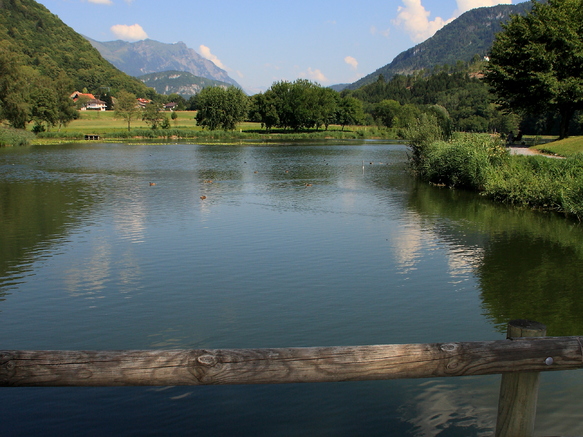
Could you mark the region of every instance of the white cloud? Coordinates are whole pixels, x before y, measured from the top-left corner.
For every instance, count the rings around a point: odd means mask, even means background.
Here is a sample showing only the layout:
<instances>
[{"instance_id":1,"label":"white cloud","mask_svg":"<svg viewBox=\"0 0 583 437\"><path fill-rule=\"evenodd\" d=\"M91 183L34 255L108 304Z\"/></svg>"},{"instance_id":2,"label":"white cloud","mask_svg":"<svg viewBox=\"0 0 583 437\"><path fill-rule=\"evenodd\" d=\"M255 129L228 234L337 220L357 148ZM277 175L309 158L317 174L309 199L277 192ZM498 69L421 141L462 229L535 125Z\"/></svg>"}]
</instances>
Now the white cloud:
<instances>
[{"instance_id":1,"label":"white cloud","mask_svg":"<svg viewBox=\"0 0 583 437\"><path fill-rule=\"evenodd\" d=\"M274 64L268 63L267 63L263 65L265 66L264 67L268 69L280 70L281 68L282 67Z\"/></svg>"},{"instance_id":2,"label":"white cloud","mask_svg":"<svg viewBox=\"0 0 583 437\"><path fill-rule=\"evenodd\" d=\"M429 20L430 12L425 9L420 0L403 0L404 6L398 7L398 13L397 18L393 20L393 24L404 29L410 36L414 42L420 42L434 35L436 31L440 29L454 19L445 20L441 17L437 17L432 21Z\"/></svg>"},{"instance_id":3,"label":"white cloud","mask_svg":"<svg viewBox=\"0 0 583 437\"><path fill-rule=\"evenodd\" d=\"M138 23L133 25L115 25L110 28L111 32L118 38L124 40L131 41L135 41L142 40L148 38L147 34L142 27Z\"/></svg>"},{"instance_id":4,"label":"white cloud","mask_svg":"<svg viewBox=\"0 0 583 437\"><path fill-rule=\"evenodd\" d=\"M387 38L390 36L390 29L383 30L379 31L374 25L370 27L370 33L373 35L379 34Z\"/></svg>"},{"instance_id":5,"label":"white cloud","mask_svg":"<svg viewBox=\"0 0 583 437\"><path fill-rule=\"evenodd\" d=\"M346 56L344 59L345 63L346 63L356 69L358 68L358 62L354 57L350 56Z\"/></svg>"},{"instance_id":6,"label":"white cloud","mask_svg":"<svg viewBox=\"0 0 583 437\"><path fill-rule=\"evenodd\" d=\"M218 59L218 57L211 53L210 48L206 46L200 44L199 48L200 54L204 57L212 62L218 67L224 70L228 70L227 69L223 63Z\"/></svg>"},{"instance_id":7,"label":"white cloud","mask_svg":"<svg viewBox=\"0 0 583 437\"><path fill-rule=\"evenodd\" d=\"M328 82L330 80L318 69L313 70L310 68L308 68L307 72L300 73L300 77L305 78L307 78L320 83Z\"/></svg>"},{"instance_id":8,"label":"white cloud","mask_svg":"<svg viewBox=\"0 0 583 437\"><path fill-rule=\"evenodd\" d=\"M512 4L512 0L456 0L458 8L455 15L457 16L472 9L480 7L487 7L494 6L500 4Z\"/></svg>"},{"instance_id":9,"label":"white cloud","mask_svg":"<svg viewBox=\"0 0 583 437\"><path fill-rule=\"evenodd\" d=\"M87 0L88 3L101 4L110 5L114 3L110 0Z\"/></svg>"}]
</instances>

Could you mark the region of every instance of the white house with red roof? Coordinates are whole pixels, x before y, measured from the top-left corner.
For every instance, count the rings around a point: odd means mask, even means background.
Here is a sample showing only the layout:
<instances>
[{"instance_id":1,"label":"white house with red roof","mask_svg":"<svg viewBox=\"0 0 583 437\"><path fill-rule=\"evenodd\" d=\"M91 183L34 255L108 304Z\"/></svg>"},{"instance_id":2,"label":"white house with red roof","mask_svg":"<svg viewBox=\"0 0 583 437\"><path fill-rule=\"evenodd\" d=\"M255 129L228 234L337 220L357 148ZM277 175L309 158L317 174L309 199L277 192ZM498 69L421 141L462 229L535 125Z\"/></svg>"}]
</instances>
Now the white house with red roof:
<instances>
[{"instance_id":1,"label":"white house with red roof","mask_svg":"<svg viewBox=\"0 0 583 437\"><path fill-rule=\"evenodd\" d=\"M86 101L80 109L81 110L105 111L107 106L105 102L96 98L93 94L87 93L83 93L76 91L70 96L76 104L80 97Z\"/></svg>"}]
</instances>

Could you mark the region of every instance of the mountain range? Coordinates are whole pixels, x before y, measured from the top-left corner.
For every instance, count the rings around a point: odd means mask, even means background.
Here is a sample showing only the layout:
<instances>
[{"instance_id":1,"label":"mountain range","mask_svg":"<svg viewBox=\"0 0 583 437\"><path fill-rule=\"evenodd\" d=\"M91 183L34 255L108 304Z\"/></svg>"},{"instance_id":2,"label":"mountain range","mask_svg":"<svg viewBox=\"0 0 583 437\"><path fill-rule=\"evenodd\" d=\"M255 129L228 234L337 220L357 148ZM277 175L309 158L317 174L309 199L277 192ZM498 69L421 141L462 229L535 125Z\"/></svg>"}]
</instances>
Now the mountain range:
<instances>
[{"instance_id":1,"label":"mountain range","mask_svg":"<svg viewBox=\"0 0 583 437\"><path fill-rule=\"evenodd\" d=\"M177 94L187 99L191 96L198 94L204 88L214 86L219 86L225 88L232 86L232 83L223 82L198 76L188 72L173 70L156 73L151 73L137 77L147 86L155 89L157 93L166 95Z\"/></svg>"},{"instance_id":2,"label":"mountain range","mask_svg":"<svg viewBox=\"0 0 583 437\"><path fill-rule=\"evenodd\" d=\"M94 92L106 88L114 90L124 89L141 96L149 95L152 91L146 84L160 92L187 95L211 83L219 86L232 85L240 87L226 72L181 42L170 44L147 40L132 43L121 41L99 42L81 36L43 6L33 0L0 0L0 48L18 53L23 63L45 75L55 77L62 73L72 80L72 85L79 90L86 88ZM467 12L440 30L431 38L400 54L391 62L352 84L334 86L338 90L345 88L354 89L375 81L382 74L386 80L397 74L407 74L445 64L453 65L460 61L469 62L477 56L481 57L487 54L497 32L501 30L501 25L513 14L525 14L532 6L531 1L515 5L503 5L475 9Z\"/></svg>"},{"instance_id":3,"label":"mountain range","mask_svg":"<svg viewBox=\"0 0 583 437\"><path fill-rule=\"evenodd\" d=\"M140 77L147 74L173 71L188 72L195 76L225 83L241 88L239 84L229 76L226 71L218 67L214 63L198 54L194 49L190 48L183 42L169 44L149 39L133 42L118 41L101 42L85 37L91 44L108 61L123 72L135 77Z\"/></svg>"},{"instance_id":4,"label":"mountain range","mask_svg":"<svg viewBox=\"0 0 583 437\"><path fill-rule=\"evenodd\" d=\"M351 84L341 84L331 87L338 91L346 88L351 89L357 89L364 85L374 82L382 74L386 80L398 74L408 75L420 70L433 68L439 65L455 65L458 61L471 62L476 55L481 58L487 54L492 45L496 34L502 30L502 24L514 14L525 15L532 7L532 2L526 2L513 5L502 5L472 9L445 26L428 39L396 56L393 61L370 74Z\"/></svg>"}]
</instances>

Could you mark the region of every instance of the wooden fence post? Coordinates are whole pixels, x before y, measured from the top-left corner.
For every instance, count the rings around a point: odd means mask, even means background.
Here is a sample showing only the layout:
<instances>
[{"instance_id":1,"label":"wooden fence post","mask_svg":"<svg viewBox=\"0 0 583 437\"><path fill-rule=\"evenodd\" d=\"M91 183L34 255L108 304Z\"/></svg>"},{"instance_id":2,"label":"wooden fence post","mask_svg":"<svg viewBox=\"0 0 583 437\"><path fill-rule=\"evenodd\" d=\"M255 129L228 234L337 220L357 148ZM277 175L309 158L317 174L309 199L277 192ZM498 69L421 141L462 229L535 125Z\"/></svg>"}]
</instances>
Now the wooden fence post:
<instances>
[{"instance_id":1,"label":"wooden fence post","mask_svg":"<svg viewBox=\"0 0 583 437\"><path fill-rule=\"evenodd\" d=\"M499 398L498 413L495 437L532 437L534 432L540 372L521 372L519 373L508 373L502 375ZM523 337L546 337L546 326L540 323L526 320L513 320L509 322L507 333L507 339Z\"/></svg>"}]
</instances>

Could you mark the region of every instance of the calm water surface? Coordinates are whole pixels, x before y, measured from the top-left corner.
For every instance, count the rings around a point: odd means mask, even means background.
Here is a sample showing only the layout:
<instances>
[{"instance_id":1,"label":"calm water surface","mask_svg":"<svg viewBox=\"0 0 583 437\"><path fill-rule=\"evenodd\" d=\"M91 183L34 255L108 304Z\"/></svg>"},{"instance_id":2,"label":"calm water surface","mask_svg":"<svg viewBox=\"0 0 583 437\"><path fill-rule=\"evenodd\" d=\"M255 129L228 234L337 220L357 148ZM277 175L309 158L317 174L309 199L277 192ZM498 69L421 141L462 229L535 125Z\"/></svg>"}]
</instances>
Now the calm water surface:
<instances>
[{"instance_id":1,"label":"calm water surface","mask_svg":"<svg viewBox=\"0 0 583 437\"><path fill-rule=\"evenodd\" d=\"M96 144L0 149L0 349L130 349L279 347L490 340L503 338L507 320L527 317L547 324L549 335L583 335L583 231L580 225L556 216L493 205L476 195L417 184L406 172L406 149L401 145L367 142L359 144L322 145L206 146L187 144L147 145ZM293 385L141 388L0 388L0 435L96 435L387 436L490 436L495 425L499 376L461 378ZM583 373L576 371L543 374L537 423L538 435L583 435Z\"/></svg>"}]
</instances>

